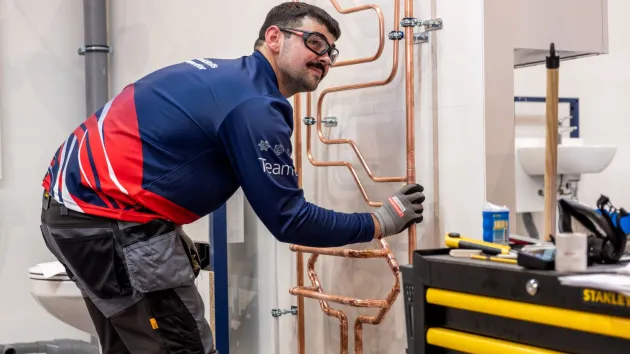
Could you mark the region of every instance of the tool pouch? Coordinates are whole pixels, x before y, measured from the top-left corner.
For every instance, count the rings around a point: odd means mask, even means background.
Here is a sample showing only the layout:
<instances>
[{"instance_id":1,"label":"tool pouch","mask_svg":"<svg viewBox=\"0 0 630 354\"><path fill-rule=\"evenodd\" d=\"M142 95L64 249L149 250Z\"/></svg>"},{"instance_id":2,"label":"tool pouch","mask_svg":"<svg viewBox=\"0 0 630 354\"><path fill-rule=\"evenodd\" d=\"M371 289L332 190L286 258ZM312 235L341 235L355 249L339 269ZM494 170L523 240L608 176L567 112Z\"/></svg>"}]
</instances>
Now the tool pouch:
<instances>
[{"instance_id":1,"label":"tool pouch","mask_svg":"<svg viewBox=\"0 0 630 354\"><path fill-rule=\"evenodd\" d=\"M119 222L123 236L122 243L124 255L132 286L142 293L147 293L167 289L194 285L195 275L190 251L173 223L162 220L154 220L144 224L139 224Z\"/></svg>"},{"instance_id":2,"label":"tool pouch","mask_svg":"<svg viewBox=\"0 0 630 354\"><path fill-rule=\"evenodd\" d=\"M191 266L196 279L197 275L198 276L201 269L201 262L200 258L199 253L194 243L186 233L181 225L176 227L177 233L187 254Z\"/></svg>"}]
</instances>

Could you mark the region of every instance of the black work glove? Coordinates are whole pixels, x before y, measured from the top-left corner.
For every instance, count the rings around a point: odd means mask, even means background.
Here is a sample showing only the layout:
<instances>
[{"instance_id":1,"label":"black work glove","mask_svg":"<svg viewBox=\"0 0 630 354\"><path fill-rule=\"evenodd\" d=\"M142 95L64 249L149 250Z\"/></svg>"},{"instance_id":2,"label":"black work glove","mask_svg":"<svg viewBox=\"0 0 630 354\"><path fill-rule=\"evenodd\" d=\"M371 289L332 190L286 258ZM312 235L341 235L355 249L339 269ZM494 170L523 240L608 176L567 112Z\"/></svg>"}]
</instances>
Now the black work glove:
<instances>
[{"instance_id":1,"label":"black work glove","mask_svg":"<svg viewBox=\"0 0 630 354\"><path fill-rule=\"evenodd\" d=\"M393 195L384 202L382 207L375 211L374 214L380 225L381 231L381 237L385 237L397 234L401 232L414 223L420 223L423 219L423 204L425 197L422 193L424 189L420 184L409 184L402 187Z\"/></svg>"}]
</instances>

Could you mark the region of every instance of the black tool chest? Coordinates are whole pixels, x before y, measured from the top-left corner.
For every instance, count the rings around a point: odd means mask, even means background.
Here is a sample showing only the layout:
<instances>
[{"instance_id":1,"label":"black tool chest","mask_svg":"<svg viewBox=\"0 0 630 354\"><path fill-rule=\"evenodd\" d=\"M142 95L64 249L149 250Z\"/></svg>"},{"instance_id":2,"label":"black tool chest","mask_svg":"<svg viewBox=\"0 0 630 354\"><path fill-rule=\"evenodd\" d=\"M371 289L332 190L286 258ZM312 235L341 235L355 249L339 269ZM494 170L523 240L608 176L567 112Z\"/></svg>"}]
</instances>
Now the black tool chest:
<instances>
[{"instance_id":1,"label":"black tool chest","mask_svg":"<svg viewBox=\"0 0 630 354\"><path fill-rule=\"evenodd\" d=\"M579 353L630 353L630 297L608 291L562 285L558 280L559 274L554 271L535 271L524 269L516 265L452 257L448 254L450 249L415 250L413 266L401 266L408 338L408 354L439 353L491 353L500 352Z\"/></svg>"}]
</instances>

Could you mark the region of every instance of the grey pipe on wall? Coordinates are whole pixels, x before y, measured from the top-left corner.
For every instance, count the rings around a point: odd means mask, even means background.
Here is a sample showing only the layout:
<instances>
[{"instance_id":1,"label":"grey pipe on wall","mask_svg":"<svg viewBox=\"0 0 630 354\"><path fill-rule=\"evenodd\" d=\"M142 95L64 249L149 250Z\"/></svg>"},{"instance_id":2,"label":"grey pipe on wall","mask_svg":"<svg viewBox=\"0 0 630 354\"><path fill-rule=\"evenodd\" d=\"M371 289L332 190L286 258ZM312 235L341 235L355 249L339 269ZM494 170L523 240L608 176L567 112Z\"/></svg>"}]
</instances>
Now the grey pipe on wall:
<instances>
[{"instance_id":1,"label":"grey pipe on wall","mask_svg":"<svg viewBox=\"0 0 630 354\"><path fill-rule=\"evenodd\" d=\"M108 45L107 26L107 0L83 0L84 20L84 46L79 49L79 53L85 57L85 85L86 109L87 117L91 115L104 105L109 99L109 81L108 54L112 51Z\"/></svg>"},{"instance_id":2,"label":"grey pipe on wall","mask_svg":"<svg viewBox=\"0 0 630 354\"><path fill-rule=\"evenodd\" d=\"M0 345L0 354L24 354L35 353L58 354L99 354L99 347L93 344L77 340L69 339L58 339L60 340L46 341L42 341L27 343L17 343L4 345Z\"/></svg>"}]
</instances>

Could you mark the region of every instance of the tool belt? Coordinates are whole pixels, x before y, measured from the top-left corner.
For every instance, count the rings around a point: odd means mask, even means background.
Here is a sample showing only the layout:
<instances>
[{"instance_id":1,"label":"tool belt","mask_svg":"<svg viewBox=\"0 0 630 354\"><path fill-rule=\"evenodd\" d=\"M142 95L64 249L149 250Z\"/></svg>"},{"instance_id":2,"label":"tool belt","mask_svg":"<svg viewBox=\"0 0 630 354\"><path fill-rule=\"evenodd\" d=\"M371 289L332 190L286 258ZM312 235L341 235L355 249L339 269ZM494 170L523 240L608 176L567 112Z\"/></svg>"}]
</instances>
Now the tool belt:
<instances>
[{"instance_id":1,"label":"tool belt","mask_svg":"<svg viewBox=\"0 0 630 354\"><path fill-rule=\"evenodd\" d=\"M172 222L162 219L155 219L145 223L127 222L73 211L51 198L48 193L44 193L42 205L41 222L41 231L49 249L65 267L70 277L99 298L108 299L131 295L135 290L144 293L192 285L200 270L200 262L198 253L193 243L183 230Z\"/></svg>"}]
</instances>

